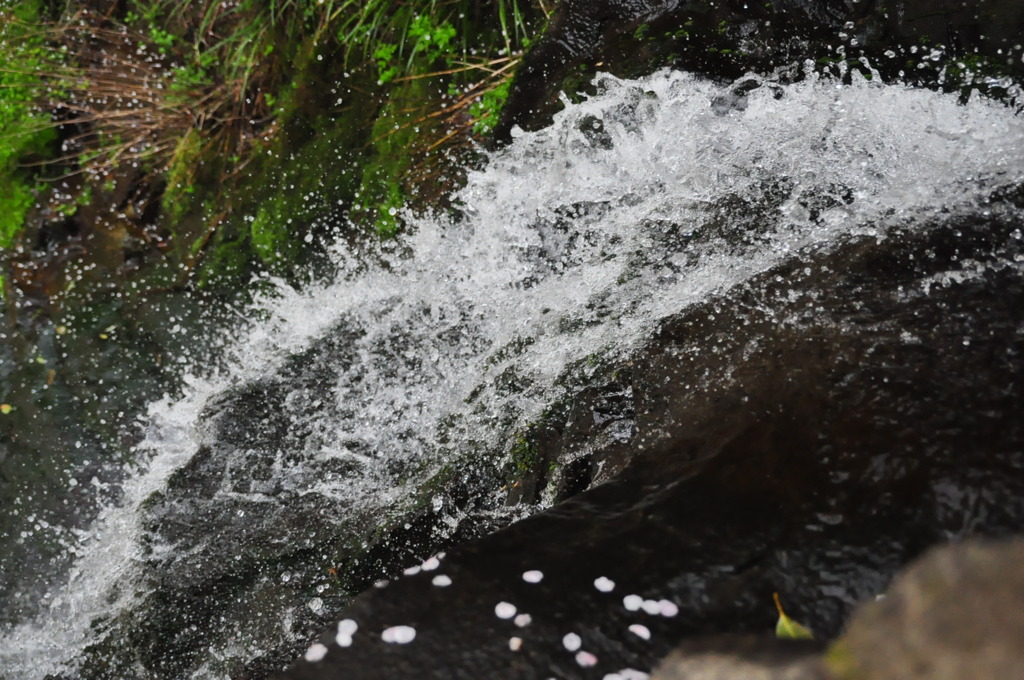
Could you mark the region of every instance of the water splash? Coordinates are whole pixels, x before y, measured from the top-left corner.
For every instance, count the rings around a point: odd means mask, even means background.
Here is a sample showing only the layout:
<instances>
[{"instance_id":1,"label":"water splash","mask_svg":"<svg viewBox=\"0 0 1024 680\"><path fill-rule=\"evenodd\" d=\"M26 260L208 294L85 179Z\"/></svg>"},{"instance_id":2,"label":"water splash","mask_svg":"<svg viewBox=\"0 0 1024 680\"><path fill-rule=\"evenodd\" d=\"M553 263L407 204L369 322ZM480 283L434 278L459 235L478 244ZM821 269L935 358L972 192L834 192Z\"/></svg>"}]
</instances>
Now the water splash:
<instances>
[{"instance_id":1,"label":"water splash","mask_svg":"<svg viewBox=\"0 0 1024 680\"><path fill-rule=\"evenodd\" d=\"M600 77L598 97L566 108L549 129L523 135L470 178L456 199L460 217L409 217L412 233L378 266L345 268L336 280L297 291L282 287L260 303L230 350L227 373L189 380L185 397L150 406L148 435L136 452L141 465L125 483L121 502L106 509L76 547L75 567L36 618L2 633L2 677L35 678L75 664L83 649L103 638L113 616L139 606L150 588L155 564L183 581L208 561L217 535L199 536L187 544L154 534L146 519L148 503L204 448L219 446L224 416L216 405L256 384L277 385L272 407L286 425L276 443L258 451L269 475L247 474L245 457L206 502L234 509L244 527L244 508L292 503L301 517L346 527L354 514L364 518L391 513L414 497L420 484L443 465L478 450L498 450L566 389L558 380L568 366L594 356L624 357L664 318L736 286L807 248L826 248L856 234L887 238L886 225L922 223L940 211L981 210L989 189L1024 179L1024 123L1003 105L976 98L962 105L952 96L854 78L850 86L815 77L785 85L751 76L736 86L721 86L681 73L662 72L636 82ZM224 677L216 659L257 654L260 643L240 628L231 642L217 641L193 677ZM281 382L298 360L315 362L324 344L333 346L312 382ZM304 633L288 625L305 605L297 602L280 615L279 639L293 642ZM266 435L260 431L238 435L245 444ZM263 542L292 540L271 530ZM352 256L338 249L339 263Z\"/></svg>"}]
</instances>

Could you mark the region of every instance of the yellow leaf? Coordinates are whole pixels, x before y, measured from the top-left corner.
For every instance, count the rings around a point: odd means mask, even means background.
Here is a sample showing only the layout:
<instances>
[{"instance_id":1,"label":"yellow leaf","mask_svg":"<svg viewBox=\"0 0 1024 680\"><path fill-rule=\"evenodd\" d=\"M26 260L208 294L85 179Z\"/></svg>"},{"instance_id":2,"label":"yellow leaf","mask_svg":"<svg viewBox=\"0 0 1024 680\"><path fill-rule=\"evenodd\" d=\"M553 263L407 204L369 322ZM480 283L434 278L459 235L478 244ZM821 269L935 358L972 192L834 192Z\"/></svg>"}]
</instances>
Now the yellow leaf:
<instances>
[{"instance_id":1,"label":"yellow leaf","mask_svg":"<svg viewBox=\"0 0 1024 680\"><path fill-rule=\"evenodd\" d=\"M774 600L779 614L779 618L776 627L776 637L780 639L814 639L812 632L806 627L790 618L784 613L778 593L773 593Z\"/></svg>"},{"instance_id":2,"label":"yellow leaf","mask_svg":"<svg viewBox=\"0 0 1024 680\"><path fill-rule=\"evenodd\" d=\"M7 403L2 403L4 404L0 404L0 414L6 415L11 413L13 409L11 405Z\"/></svg>"}]
</instances>

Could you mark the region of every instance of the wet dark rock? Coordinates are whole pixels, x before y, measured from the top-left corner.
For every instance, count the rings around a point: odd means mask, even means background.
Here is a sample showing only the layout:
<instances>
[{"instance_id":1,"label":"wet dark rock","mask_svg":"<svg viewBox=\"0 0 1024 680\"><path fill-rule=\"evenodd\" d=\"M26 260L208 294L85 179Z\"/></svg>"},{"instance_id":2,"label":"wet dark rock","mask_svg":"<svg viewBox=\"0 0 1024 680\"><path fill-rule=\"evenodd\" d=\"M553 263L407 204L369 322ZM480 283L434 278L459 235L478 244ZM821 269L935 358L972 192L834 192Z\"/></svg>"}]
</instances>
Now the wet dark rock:
<instances>
[{"instance_id":1,"label":"wet dark rock","mask_svg":"<svg viewBox=\"0 0 1024 680\"><path fill-rule=\"evenodd\" d=\"M1024 337L1019 329L1024 293L1019 232L1024 191L1012 187L994 190L983 210L954 211L928 225L878 224L878 235L851 236L838 245L805 251L748 283L665 322L657 335L623 367L617 393L630 392L629 407L609 410L632 422L626 440L610 443L619 471L603 483L486 538L450 550L439 566L365 592L339 615L359 624L351 646L338 646L333 627L319 638L328 650L320 662L299 661L284 677L296 679L349 678L598 678L630 668L647 672L685 639L714 634L771 633L776 617L771 594L779 591L788 613L825 641L838 635L855 605L882 592L899 569L930 546L974 535L1004 536L1019 531L1024 518L1024 425L1018 417L1024 383ZM553 434L536 439L538 465L560 458L557 446L592 426L570 407L544 424ZM415 628L415 640L405 645L382 641L382 631L398 625ZM531 617L525 626L495 614L502 602ZM579 636L583 657L562 642L569 633ZM523 581L528 569L544 573L539 584ZM596 587L602 577L615 582L611 592ZM448 587L433 585L435 575L451 579Z\"/></svg>"},{"instance_id":2,"label":"wet dark rock","mask_svg":"<svg viewBox=\"0 0 1024 680\"><path fill-rule=\"evenodd\" d=\"M562 0L543 38L529 51L518 70L508 100L493 131L493 141L500 146L510 141L514 126L529 130L545 126L559 106L558 93L587 91L590 80L598 69L623 77L636 77L667 66L729 81L749 71L768 73L809 60L825 64L842 64L874 76L859 60L866 57L877 75L968 93L972 87L1004 93L1009 84L998 82L1001 77L1024 75L1019 36L1024 32L1024 8L1014 0L984 0L937 5L929 0L910 0L896 4L849 0L785 0L773 2L670 0ZM800 77L795 69L788 77Z\"/></svg>"},{"instance_id":3,"label":"wet dark rock","mask_svg":"<svg viewBox=\"0 0 1024 680\"><path fill-rule=\"evenodd\" d=\"M445 467L425 480L410 503L383 511L379 505L365 505L355 493L342 499L320 490L334 481L360 477L377 453L359 442L344 442L356 455L336 459L319 455L324 446L323 415L342 422L353 414L333 394L343 372L352 366L360 326L346 318L310 347L286 358L269 377L240 384L208 402L199 420L204 442L142 506L144 586L139 603L96 622L111 634L85 651L76 678L137 677L186 677L200 668L219 677L263 678L297 656L304 641L329 622L332 615L371 584L435 550L480 536L508 522L490 513L500 498L493 490L502 482L494 465ZM389 461L397 486L413 465L411 461ZM246 651L220 655L210 649L230 649L238 639L246 640ZM393 362L400 361L400 338L395 338Z\"/></svg>"}]
</instances>

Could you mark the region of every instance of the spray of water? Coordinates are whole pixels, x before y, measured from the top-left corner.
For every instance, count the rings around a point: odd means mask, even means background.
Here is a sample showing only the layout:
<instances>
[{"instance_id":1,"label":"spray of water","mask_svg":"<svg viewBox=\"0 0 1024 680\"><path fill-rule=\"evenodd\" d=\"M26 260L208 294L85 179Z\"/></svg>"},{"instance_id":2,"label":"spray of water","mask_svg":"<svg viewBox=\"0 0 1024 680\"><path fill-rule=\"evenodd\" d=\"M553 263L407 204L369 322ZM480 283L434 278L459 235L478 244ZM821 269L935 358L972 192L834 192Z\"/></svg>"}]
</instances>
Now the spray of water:
<instances>
[{"instance_id":1,"label":"spray of water","mask_svg":"<svg viewBox=\"0 0 1024 680\"><path fill-rule=\"evenodd\" d=\"M484 442L493 451L560 394L559 374L586 356L625 356L662 319L744 282L782 260L868 232L884 240L887 228L946 210L974 210L990 188L1024 179L1024 123L1003 105L975 98L964 106L948 95L862 80L856 73L850 85L815 77L784 85L751 76L743 89L716 85L682 73L663 72L635 82L600 77L600 95L566 108L549 129L523 135L471 177L457 197L459 217L408 217L413 228L399 250L373 266L343 269L335 280L298 291L282 287L259 304L230 350L229 372L189 381L184 399L165 399L149 407L148 434L136 457L144 462L128 477L120 503L106 509L76 547L75 567L34 619L2 633L0 664L8 678L40 678L73 662L101 633L92 624L136 605L146 595L143 571L155 559L180 570L191 568L174 544L155 541L144 551L143 504L217 435L203 412L224 393L275 375L295 357L331 337L341 348L334 365L323 367L327 391L292 387L278 404L302 436L293 440L301 450L270 452L277 490L329 500L339 511L322 521L344 523L346 510L370 515L399 508L432 470ZM255 480L239 481L222 493L258 502L277 503ZM347 463L348 475L326 473L337 460ZM437 443L439 424L447 423L443 450ZM219 654L249 654L242 644Z\"/></svg>"}]
</instances>

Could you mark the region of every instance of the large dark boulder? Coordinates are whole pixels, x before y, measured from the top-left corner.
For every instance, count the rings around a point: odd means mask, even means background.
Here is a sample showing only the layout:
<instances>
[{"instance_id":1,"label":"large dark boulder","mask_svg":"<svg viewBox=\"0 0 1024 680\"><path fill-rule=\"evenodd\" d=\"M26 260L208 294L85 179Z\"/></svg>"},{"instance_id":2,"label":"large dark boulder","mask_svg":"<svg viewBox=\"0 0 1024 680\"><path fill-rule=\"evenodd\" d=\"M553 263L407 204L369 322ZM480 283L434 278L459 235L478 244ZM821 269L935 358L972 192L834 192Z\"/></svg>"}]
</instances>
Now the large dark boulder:
<instances>
[{"instance_id":1,"label":"large dark boulder","mask_svg":"<svg viewBox=\"0 0 1024 680\"><path fill-rule=\"evenodd\" d=\"M900 78L934 87L969 92L973 87L1004 94L1012 81L1024 74L1020 36L1024 34L1024 6L1014 0L936 3L930 0L905 0L894 4L868 0L782 0L773 2L677 0L563 0L555 11L547 31L523 59L492 137L497 145L508 143L515 126L530 130L546 125L559 105L558 93L584 91L596 70L630 78L667 66L727 80L738 78L748 71L768 72L806 59L842 69L857 68L874 77Z\"/></svg>"},{"instance_id":2,"label":"large dark boulder","mask_svg":"<svg viewBox=\"0 0 1024 680\"><path fill-rule=\"evenodd\" d=\"M932 545L976 534L1002 536L1018 531L1024 520L1024 428L1018 412L1024 393L1024 346L1020 310L1024 308L1021 225L1024 191L1012 187L993 191L981 212L970 209L878 235L851 236L839 245L808 250L740 287L666 321L657 335L622 368L613 392L630 395L633 423L628 442L591 447L588 475L597 480L608 464L622 471L589 490L491 536L449 551L439 565L363 593L340 616L359 625L349 646L338 646L333 626L310 652L284 678L600 678L629 669L647 672L681 640L699 635L770 632L776 623L772 592L779 592L788 612L822 639L837 637L856 603L881 593L899 568ZM537 465L560 459L542 443L570 441L584 424L570 413L541 441ZM381 639L383 632L397 625L413 628L416 639L403 645ZM535 570L544 574L539 584L525 581L523 573ZM510 605L530 620L506 618ZM452 581L446 588L435 584L439 574Z\"/></svg>"}]
</instances>

